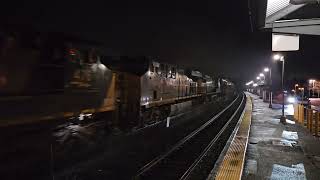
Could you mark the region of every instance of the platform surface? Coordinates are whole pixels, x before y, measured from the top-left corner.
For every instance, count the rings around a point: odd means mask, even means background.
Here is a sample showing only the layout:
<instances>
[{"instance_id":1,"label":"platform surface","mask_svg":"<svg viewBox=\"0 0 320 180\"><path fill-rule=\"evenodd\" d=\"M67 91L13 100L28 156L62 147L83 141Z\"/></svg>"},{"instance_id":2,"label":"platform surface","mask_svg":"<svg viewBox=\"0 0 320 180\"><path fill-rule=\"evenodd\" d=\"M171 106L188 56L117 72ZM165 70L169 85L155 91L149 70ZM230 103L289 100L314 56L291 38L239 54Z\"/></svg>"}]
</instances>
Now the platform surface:
<instances>
[{"instance_id":1,"label":"platform surface","mask_svg":"<svg viewBox=\"0 0 320 180\"><path fill-rule=\"evenodd\" d=\"M304 179L313 180L320 179L320 139L314 137L304 128L300 126L293 121L293 105L287 105L285 111L287 118L287 124L283 125L280 121L279 118L281 114L281 105L274 105L272 109L268 108L268 103L263 102L257 95L249 94L252 98L253 102L253 109L251 127L246 155L244 168L242 176L243 180L252 179L288 179L292 180L299 179L299 180Z\"/></svg>"}]
</instances>

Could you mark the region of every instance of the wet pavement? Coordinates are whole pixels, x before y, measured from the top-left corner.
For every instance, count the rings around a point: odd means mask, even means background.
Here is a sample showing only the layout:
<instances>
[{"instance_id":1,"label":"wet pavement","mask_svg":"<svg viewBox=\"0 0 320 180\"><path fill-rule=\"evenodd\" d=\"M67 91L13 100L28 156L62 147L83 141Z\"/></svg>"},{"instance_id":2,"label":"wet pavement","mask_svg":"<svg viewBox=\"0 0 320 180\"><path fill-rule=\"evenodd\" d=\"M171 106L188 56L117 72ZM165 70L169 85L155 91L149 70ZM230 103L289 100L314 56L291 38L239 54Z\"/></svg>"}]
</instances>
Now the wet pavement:
<instances>
[{"instance_id":1,"label":"wet pavement","mask_svg":"<svg viewBox=\"0 0 320 180\"><path fill-rule=\"evenodd\" d=\"M249 139L246 155L246 161L242 179L246 180L251 179L288 179L292 180L299 179L299 180L304 179L315 180L320 178L320 139L314 137L304 128L298 125L296 125L293 119L293 105L285 105L285 112L287 119L287 124L283 125L279 119L281 115L281 105L274 104L273 109L268 108L268 103L264 103L257 95L249 94L253 100L253 109L251 129Z\"/></svg>"}]
</instances>

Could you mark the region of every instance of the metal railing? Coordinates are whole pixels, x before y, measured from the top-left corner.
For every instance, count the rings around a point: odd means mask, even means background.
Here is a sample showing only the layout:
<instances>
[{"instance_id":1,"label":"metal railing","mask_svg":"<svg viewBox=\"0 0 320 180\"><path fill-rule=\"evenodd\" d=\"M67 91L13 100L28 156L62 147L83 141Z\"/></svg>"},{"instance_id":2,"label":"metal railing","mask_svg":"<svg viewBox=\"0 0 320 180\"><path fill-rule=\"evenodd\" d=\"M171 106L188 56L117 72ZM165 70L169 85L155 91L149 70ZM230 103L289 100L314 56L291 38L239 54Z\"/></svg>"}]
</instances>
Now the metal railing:
<instances>
[{"instance_id":1,"label":"metal railing","mask_svg":"<svg viewBox=\"0 0 320 180\"><path fill-rule=\"evenodd\" d=\"M309 132L313 135L317 137L319 137L320 133L319 134L320 127L319 129L320 121L320 112L316 110L306 107L302 104L294 104L294 118L296 122L297 123L304 127L308 129Z\"/></svg>"}]
</instances>

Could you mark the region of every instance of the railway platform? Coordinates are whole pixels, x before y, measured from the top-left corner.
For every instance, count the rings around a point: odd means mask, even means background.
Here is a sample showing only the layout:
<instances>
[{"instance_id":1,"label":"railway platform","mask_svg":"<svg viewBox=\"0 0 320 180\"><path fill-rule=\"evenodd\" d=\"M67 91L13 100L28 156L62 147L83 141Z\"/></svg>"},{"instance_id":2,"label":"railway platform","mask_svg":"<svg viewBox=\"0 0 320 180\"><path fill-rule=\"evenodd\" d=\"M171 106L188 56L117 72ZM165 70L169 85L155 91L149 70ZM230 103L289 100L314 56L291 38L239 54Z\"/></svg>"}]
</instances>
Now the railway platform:
<instances>
[{"instance_id":1,"label":"railway platform","mask_svg":"<svg viewBox=\"0 0 320 180\"><path fill-rule=\"evenodd\" d=\"M320 175L320 139L312 135L310 132L294 119L294 109L293 105L286 105L285 108L286 119L287 123L285 125L280 122L279 118L281 114L281 105L274 104L272 109L268 107L268 103L264 103L258 96L248 93L247 95L251 96L253 105L251 128L246 152L246 156L242 175L242 179L319 179Z\"/></svg>"},{"instance_id":2,"label":"railway platform","mask_svg":"<svg viewBox=\"0 0 320 180\"><path fill-rule=\"evenodd\" d=\"M282 111L282 105L278 104L273 104L273 108L269 108L269 104L264 102L256 95L250 93L246 93L247 97L247 102L246 107L240 119L238 128L236 128L233 134L230 138L225 149L221 155L214 169L207 179L241 179L245 180L266 179L288 179L292 180L297 179L302 179L315 180L320 178L320 139L318 135L317 130L314 126L319 124L315 122L312 130L312 120L308 120L308 115L297 118L296 105L289 104L285 106L286 124L280 123L280 118ZM318 120L316 117L314 121Z\"/></svg>"}]
</instances>

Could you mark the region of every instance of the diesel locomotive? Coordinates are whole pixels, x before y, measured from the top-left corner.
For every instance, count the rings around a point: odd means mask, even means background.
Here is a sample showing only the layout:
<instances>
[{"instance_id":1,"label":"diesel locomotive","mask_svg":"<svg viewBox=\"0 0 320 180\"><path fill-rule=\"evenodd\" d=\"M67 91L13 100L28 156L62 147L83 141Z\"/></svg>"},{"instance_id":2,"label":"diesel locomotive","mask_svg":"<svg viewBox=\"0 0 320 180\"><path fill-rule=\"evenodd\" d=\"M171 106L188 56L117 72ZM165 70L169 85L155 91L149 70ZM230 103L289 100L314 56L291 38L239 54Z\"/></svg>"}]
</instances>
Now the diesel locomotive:
<instances>
[{"instance_id":1,"label":"diesel locomotive","mask_svg":"<svg viewBox=\"0 0 320 180\"><path fill-rule=\"evenodd\" d=\"M177 65L162 63L159 59L150 57L109 56L104 47L100 44L69 37L59 33L35 33L30 31L2 30L0 34L0 107L2 111L0 118L0 125L21 124L41 120L75 117L81 117L106 114L107 119L115 127L127 128L139 126L162 120L169 116L177 113L182 109L195 103L209 101L215 96L234 91L234 84L226 79L213 78L198 71L182 68Z\"/></svg>"}]
</instances>

